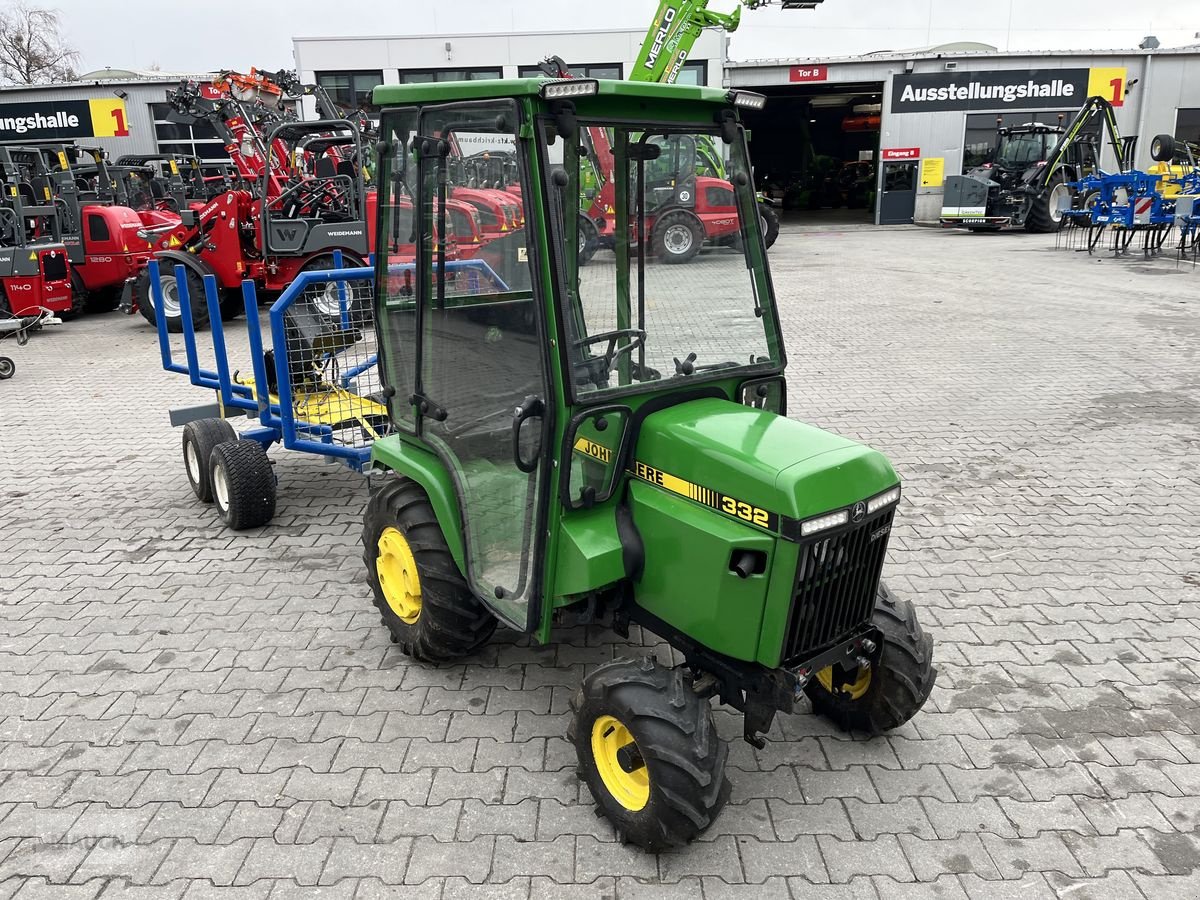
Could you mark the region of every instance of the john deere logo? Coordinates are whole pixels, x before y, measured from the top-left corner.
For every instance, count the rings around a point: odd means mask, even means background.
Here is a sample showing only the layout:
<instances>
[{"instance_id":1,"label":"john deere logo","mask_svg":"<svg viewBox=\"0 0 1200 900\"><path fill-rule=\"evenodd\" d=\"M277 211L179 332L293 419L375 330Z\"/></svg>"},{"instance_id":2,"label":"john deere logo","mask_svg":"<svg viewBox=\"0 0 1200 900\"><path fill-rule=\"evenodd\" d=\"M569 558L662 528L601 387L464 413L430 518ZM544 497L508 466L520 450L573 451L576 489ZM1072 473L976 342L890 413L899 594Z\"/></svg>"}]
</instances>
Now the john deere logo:
<instances>
[{"instance_id":1,"label":"john deere logo","mask_svg":"<svg viewBox=\"0 0 1200 900\"><path fill-rule=\"evenodd\" d=\"M853 506L851 520L852 518L852 522L857 523L862 521L866 515L867 509L866 502L860 501Z\"/></svg>"}]
</instances>

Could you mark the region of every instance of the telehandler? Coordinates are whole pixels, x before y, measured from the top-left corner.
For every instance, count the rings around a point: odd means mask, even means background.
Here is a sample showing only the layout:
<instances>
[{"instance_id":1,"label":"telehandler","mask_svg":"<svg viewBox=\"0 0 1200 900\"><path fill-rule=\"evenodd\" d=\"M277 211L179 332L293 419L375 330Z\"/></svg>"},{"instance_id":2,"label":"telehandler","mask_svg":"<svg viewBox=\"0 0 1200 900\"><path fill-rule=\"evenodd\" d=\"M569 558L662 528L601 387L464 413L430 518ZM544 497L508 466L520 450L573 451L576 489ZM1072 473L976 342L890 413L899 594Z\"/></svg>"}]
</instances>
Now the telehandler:
<instances>
[{"instance_id":1,"label":"telehandler","mask_svg":"<svg viewBox=\"0 0 1200 900\"><path fill-rule=\"evenodd\" d=\"M589 672L574 698L569 736L578 754L579 774L622 839L653 851L687 843L710 825L728 799L727 750L713 723L713 700L742 712L744 739L761 748L776 714L811 708L845 729L874 735L902 725L923 706L934 684L933 647L910 602L890 593L879 579L902 488L885 456L850 440L787 418L784 346L738 109L763 103L762 96L712 88L584 79L516 79L378 87L373 102L382 107L377 236L392 232L392 216L412 216L416 256L390 254L385 240L375 243L373 313L390 430L373 443L370 466L377 476L363 524L364 561L381 621L404 653L433 665L469 656L502 625L548 643L557 625L604 624L626 637L632 624L667 641L679 665L648 657L617 659ZM741 252L703 256L685 268L650 265L645 184L651 164L673 136L723 142L728 154ZM455 185L451 145L501 141L514 146L524 224L484 249L487 278L457 278L434 234L445 233L446 200ZM612 134L618 239L614 256L580 268L577 205L588 128Z\"/></svg>"}]
</instances>

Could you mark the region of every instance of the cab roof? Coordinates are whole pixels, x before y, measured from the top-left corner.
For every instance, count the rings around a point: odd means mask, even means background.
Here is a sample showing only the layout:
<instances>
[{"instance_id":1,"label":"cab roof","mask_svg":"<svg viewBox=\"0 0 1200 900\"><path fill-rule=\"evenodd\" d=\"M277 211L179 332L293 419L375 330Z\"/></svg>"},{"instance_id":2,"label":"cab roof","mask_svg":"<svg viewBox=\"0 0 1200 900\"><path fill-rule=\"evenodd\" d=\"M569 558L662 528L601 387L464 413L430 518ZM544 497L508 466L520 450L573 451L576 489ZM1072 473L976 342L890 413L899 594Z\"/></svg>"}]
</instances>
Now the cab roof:
<instances>
[{"instance_id":1,"label":"cab roof","mask_svg":"<svg viewBox=\"0 0 1200 900\"><path fill-rule=\"evenodd\" d=\"M372 102L378 106L394 106L463 100L494 99L538 95L543 84L566 80L542 77L503 79L376 86L373 91ZM698 86L617 80L598 80L598 96L611 98L686 101L697 101L729 105L728 92L723 89ZM590 95L569 98L575 102L588 102Z\"/></svg>"}]
</instances>

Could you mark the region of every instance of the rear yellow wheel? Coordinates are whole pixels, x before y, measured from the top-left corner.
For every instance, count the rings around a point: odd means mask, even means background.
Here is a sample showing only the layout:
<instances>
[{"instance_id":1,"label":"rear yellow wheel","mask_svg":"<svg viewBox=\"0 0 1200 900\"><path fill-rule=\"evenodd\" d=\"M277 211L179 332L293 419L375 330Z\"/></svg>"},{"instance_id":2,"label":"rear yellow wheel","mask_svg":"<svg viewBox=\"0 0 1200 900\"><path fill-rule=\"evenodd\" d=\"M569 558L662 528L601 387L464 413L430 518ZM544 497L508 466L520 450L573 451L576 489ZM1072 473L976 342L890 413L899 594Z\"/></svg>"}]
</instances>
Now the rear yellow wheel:
<instances>
[{"instance_id":1,"label":"rear yellow wheel","mask_svg":"<svg viewBox=\"0 0 1200 900\"><path fill-rule=\"evenodd\" d=\"M598 773L604 785L621 806L632 812L640 811L647 805L650 793L649 777L645 761L628 728L612 715L601 715L593 723L591 740L592 750Z\"/></svg>"},{"instance_id":2,"label":"rear yellow wheel","mask_svg":"<svg viewBox=\"0 0 1200 900\"><path fill-rule=\"evenodd\" d=\"M363 558L372 592L372 601L392 639L402 652L416 659L432 663L449 662L471 654L491 637L498 621L474 595L462 577L424 489L408 478L389 476L373 492L364 517L362 537Z\"/></svg>"},{"instance_id":3,"label":"rear yellow wheel","mask_svg":"<svg viewBox=\"0 0 1200 900\"><path fill-rule=\"evenodd\" d=\"M420 615L422 604L421 586L415 558L405 536L395 527L386 527L377 541L378 552L376 570L384 599L389 607L401 621L409 625L415 624Z\"/></svg>"}]
</instances>

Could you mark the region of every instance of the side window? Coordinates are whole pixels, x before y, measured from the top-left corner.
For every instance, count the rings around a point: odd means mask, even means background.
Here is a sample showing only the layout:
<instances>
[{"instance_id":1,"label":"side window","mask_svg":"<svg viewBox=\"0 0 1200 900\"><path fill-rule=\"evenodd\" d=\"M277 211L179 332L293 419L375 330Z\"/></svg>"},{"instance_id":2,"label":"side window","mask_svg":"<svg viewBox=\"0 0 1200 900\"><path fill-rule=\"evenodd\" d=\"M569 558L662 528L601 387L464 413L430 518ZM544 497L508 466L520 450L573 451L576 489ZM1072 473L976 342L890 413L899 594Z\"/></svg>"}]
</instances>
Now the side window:
<instances>
[{"instance_id":1,"label":"side window","mask_svg":"<svg viewBox=\"0 0 1200 900\"><path fill-rule=\"evenodd\" d=\"M107 222L102 215L93 212L88 215L87 219L88 239L95 242L108 241L111 239L109 227Z\"/></svg>"},{"instance_id":2,"label":"side window","mask_svg":"<svg viewBox=\"0 0 1200 900\"><path fill-rule=\"evenodd\" d=\"M378 161L380 167L376 270L378 316L381 326L380 369L386 384L395 390L389 404L391 417L398 427L415 432L415 420L410 399L414 390L416 333L414 199L418 164L412 150L416 127L416 110L397 110L386 115L382 126L387 148Z\"/></svg>"}]
</instances>

